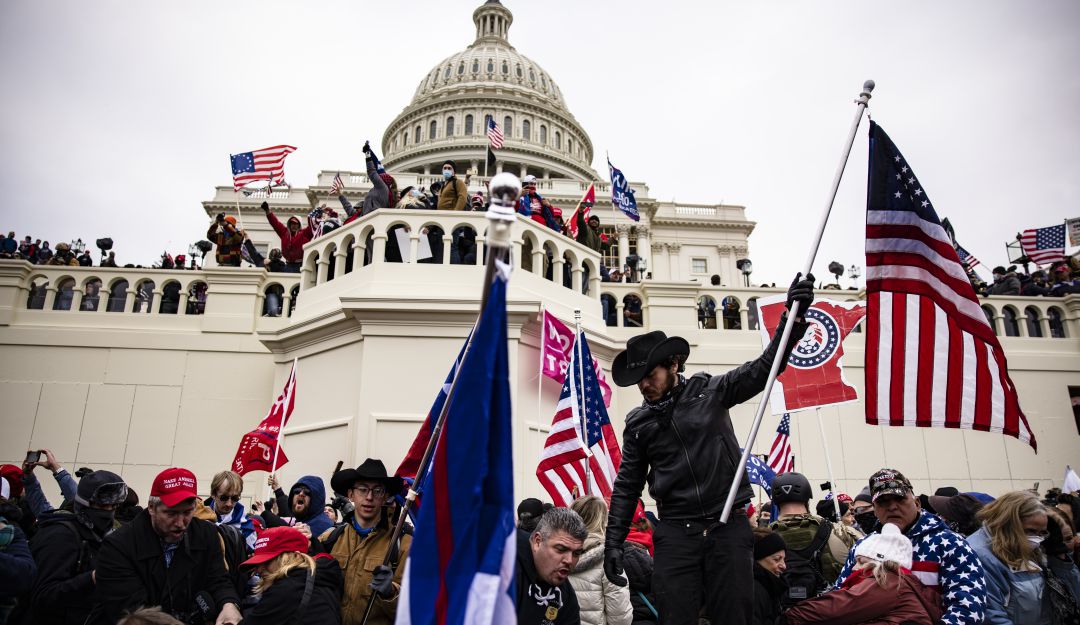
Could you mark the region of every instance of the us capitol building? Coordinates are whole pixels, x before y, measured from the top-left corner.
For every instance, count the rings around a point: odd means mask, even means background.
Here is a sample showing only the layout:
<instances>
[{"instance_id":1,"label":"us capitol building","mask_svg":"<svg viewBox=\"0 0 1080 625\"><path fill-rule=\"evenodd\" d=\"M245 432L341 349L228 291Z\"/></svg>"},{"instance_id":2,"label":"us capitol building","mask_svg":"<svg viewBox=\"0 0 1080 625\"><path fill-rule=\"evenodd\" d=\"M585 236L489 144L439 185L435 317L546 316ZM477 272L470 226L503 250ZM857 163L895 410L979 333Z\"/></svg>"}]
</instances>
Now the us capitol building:
<instances>
[{"instance_id":1,"label":"us capitol building","mask_svg":"<svg viewBox=\"0 0 1080 625\"><path fill-rule=\"evenodd\" d=\"M282 445L291 461L281 470L284 485L309 472L328 479L338 459L351 467L372 456L395 468L419 428L478 311L483 266L450 263L450 233L463 227L474 232L481 259L486 223L484 213L382 209L307 244L301 274L208 266L198 271L34 266L21 261L0 261L0 392L5 406L0 462L20 463L27 449L51 448L66 467L105 468L119 472L145 499L153 475L169 465L190 467L207 494L211 475L229 466L242 435L258 424L283 386L294 358L298 363L297 405ZM460 175L470 171L470 193L485 189L486 120L493 117L507 135L494 169L539 177L538 191L568 215L591 183L597 187L596 213L615 245L605 257L524 217L513 228L513 271L508 296L516 496L548 498L533 475L561 389L538 372L542 312L546 309L570 325L578 308L594 354L607 370L629 337L654 328L685 337L692 345L687 370L720 373L757 356L762 350L754 300L782 290L746 286L736 262L749 256L748 238L754 228L743 206L685 204L653 199L644 183L633 183L642 220L634 223L611 207L608 177L593 170L594 147L552 76L509 44L512 13L497 0L489 0L473 12L476 40L423 75L411 100L385 130L380 155L399 186L427 187L440 178L442 161L453 160ZM1080 424L1070 396L1080 395L1080 295L1063 299L995 297L982 300L1006 351L1021 403L1039 443L1039 451L1001 434L957 430L881 427L864 424L862 401L822 410L839 489L855 494L874 470L887 465L902 470L922 493L946 484L996 494L1012 489L1060 485L1066 464L1080 465ZM363 171L324 169L312 186L239 197L243 226L262 250L280 245L258 206L268 200L283 222L323 203L338 208L328 189L339 170L354 205L372 188ZM791 419L796 467L816 484L828 478L815 414L804 411ZM855 332L844 342L846 379L863 390L863 335ZM625 414L641 401L637 388L615 388L609 414L620 433ZM599 266L621 267L629 254L639 257L639 282L600 282ZM238 210L231 183L202 204L207 217ZM443 257L422 261L421 231L435 227L444 233ZM387 241L396 226L407 228L406 262L386 262ZM757 398L732 410L737 434L746 437ZM754 452L766 454L779 418L767 413ZM245 498L265 495L265 474L246 475ZM818 297L861 298L855 291L818 291ZM699 318L699 302L716 305L716 318ZM282 315L269 316L268 298L282 300ZM41 479L54 501L59 498L53 480Z\"/></svg>"}]
</instances>

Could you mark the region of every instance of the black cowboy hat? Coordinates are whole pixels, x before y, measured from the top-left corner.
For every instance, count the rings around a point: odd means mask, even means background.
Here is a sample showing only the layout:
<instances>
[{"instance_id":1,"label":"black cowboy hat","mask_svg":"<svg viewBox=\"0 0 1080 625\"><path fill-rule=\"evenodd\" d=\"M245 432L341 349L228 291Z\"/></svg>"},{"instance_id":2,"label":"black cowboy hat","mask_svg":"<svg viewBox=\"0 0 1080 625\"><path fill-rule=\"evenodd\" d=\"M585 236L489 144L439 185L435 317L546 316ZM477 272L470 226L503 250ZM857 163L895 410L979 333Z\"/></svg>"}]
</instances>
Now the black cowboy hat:
<instances>
[{"instance_id":1,"label":"black cowboy hat","mask_svg":"<svg viewBox=\"0 0 1080 625\"><path fill-rule=\"evenodd\" d=\"M381 460L368 458L359 466L355 469L350 468L335 472L331 479L332 490L339 495L346 496L347 491L358 481L375 481L383 483L391 495L396 495L402 490L404 479L394 476L388 476L385 466Z\"/></svg>"},{"instance_id":2,"label":"black cowboy hat","mask_svg":"<svg viewBox=\"0 0 1080 625\"><path fill-rule=\"evenodd\" d=\"M627 348L615 357L612 367L612 376L616 384L623 387L635 385L656 366L672 356L681 356L684 361L691 351L688 342L681 337L674 336L669 338L663 331L654 331L628 339Z\"/></svg>"}]
</instances>

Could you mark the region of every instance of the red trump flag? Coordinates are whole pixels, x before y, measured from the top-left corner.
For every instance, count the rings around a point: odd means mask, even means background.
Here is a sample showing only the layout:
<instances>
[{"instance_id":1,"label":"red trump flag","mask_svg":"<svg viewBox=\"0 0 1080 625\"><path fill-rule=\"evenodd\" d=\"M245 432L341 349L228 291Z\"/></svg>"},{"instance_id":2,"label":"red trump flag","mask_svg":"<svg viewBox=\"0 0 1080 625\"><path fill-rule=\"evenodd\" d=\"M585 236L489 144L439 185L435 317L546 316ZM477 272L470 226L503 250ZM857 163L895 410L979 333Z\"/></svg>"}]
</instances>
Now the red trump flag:
<instances>
[{"instance_id":1,"label":"red trump flag","mask_svg":"<svg viewBox=\"0 0 1080 625\"><path fill-rule=\"evenodd\" d=\"M770 401L773 414L782 414L822 406L855 401L858 397L857 389L845 381L841 364L844 338L857 327L866 315L866 303L861 301L843 302L818 298L804 315L810 326L791 354L785 369L777 378L772 390ZM758 298L761 337L767 347L785 309L786 295Z\"/></svg>"},{"instance_id":2,"label":"red trump flag","mask_svg":"<svg viewBox=\"0 0 1080 625\"><path fill-rule=\"evenodd\" d=\"M284 450L277 450L280 434L291 416L295 404L296 366L295 360L283 390L272 406L268 414L257 427L242 438L231 469L242 476L249 472L259 470L272 472L289 462Z\"/></svg>"}]
</instances>

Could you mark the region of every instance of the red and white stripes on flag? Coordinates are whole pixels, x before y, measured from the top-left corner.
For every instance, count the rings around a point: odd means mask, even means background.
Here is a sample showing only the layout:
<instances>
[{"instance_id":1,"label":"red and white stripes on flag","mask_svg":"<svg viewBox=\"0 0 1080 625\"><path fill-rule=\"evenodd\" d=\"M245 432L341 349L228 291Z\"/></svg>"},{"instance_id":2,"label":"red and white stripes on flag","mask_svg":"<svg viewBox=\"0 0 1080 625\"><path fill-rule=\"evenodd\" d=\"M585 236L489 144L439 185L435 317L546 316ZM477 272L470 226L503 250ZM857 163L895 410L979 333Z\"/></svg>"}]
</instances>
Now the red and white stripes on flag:
<instances>
[{"instance_id":1,"label":"red and white stripes on flag","mask_svg":"<svg viewBox=\"0 0 1080 625\"><path fill-rule=\"evenodd\" d=\"M333 179L332 184L329 190L329 195L337 195L343 190L344 186L342 179L339 171Z\"/></svg>"},{"instance_id":2,"label":"red and white stripes on flag","mask_svg":"<svg viewBox=\"0 0 1080 625\"><path fill-rule=\"evenodd\" d=\"M584 368L584 380L581 379L581 362L592 363L592 356L582 332L577 340L581 345L580 361L577 346L562 388L551 428L536 471L536 475L556 506L568 506L576 499L588 494L600 496L609 502L614 481L621 463L621 452L606 410L595 372L591 366ZM580 411L584 403L584 416Z\"/></svg>"},{"instance_id":3,"label":"red and white stripes on flag","mask_svg":"<svg viewBox=\"0 0 1080 625\"><path fill-rule=\"evenodd\" d=\"M273 147L230 155L230 159L234 178L234 189L238 190L244 186L253 182L268 181L270 186L278 184L286 184L284 172L284 166L285 158L297 148L286 145L279 145Z\"/></svg>"},{"instance_id":4,"label":"red and white stripes on flag","mask_svg":"<svg viewBox=\"0 0 1080 625\"><path fill-rule=\"evenodd\" d=\"M495 149L502 149L504 142L504 136L503 132L496 122L492 118L488 120L487 136L489 139L491 147Z\"/></svg>"},{"instance_id":5,"label":"red and white stripes on flag","mask_svg":"<svg viewBox=\"0 0 1080 625\"><path fill-rule=\"evenodd\" d=\"M866 254L868 311L865 371L865 410L867 423L900 426L959 428L1004 433L1036 446L1035 438L1019 405L1016 390L1009 376L1004 353L980 305L950 239L910 167L882 129L871 122Z\"/></svg>"},{"instance_id":6,"label":"red and white stripes on flag","mask_svg":"<svg viewBox=\"0 0 1080 625\"><path fill-rule=\"evenodd\" d=\"M777 474L789 472L794 470L794 456L792 452L790 437L790 415L785 413L782 418L768 456L768 465Z\"/></svg>"}]
</instances>

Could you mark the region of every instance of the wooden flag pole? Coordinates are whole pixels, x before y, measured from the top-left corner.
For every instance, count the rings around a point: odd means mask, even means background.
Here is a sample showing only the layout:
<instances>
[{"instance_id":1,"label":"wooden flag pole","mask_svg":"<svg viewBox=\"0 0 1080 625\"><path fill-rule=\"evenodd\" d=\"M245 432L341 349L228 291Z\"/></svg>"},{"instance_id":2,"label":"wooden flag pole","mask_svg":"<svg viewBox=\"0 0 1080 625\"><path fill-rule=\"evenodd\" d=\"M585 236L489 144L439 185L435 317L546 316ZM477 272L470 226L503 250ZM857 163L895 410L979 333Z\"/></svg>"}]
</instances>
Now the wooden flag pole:
<instances>
[{"instance_id":1,"label":"wooden flag pole","mask_svg":"<svg viewBox=\"0 0 1080 625\"><path fill-rule=\"evenodd\" d=\"M844 172L857 131L875 85L871 79L863 84L863 89L856 100L857 110L846 141L841 160L836 171L827 203L802 271L803 277L810 273ZM732 482L719 521L726 524L730 517L738 490L745 475L746 464L759 430L782 359L774 357L761 399ZM785 323L780 341L781 351L788 343L794 323ZM799 316L800 302L794 301L789 312L789 319L793 320Z\"/></svg>"}]
</instances>

